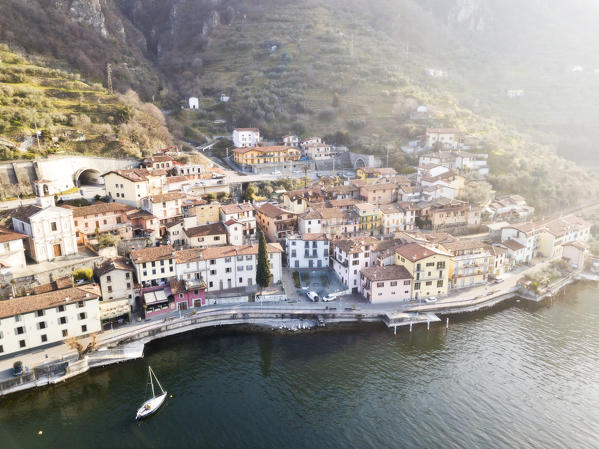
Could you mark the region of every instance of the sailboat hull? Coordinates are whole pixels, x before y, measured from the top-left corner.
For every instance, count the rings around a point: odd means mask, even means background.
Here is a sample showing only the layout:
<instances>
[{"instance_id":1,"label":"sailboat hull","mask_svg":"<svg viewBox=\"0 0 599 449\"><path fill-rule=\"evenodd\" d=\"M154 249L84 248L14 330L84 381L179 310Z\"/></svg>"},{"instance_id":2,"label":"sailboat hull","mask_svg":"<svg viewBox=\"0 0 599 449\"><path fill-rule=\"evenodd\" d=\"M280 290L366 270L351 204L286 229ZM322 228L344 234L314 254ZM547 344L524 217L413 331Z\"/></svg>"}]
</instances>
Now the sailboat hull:
<instances>
[{"instance_id":1,"label":"sailboat hull","mask_svg":"<svg viewBox=\"0 0 599 449\"><path fill-rule=\"evenodd\" d=\"M143 403L141 407L138 409L136 417L137 420L143 419L148 417L155 413L164 403L168 392L165 392L159 396L150 399Z\"/></svg>"}]
</instances>

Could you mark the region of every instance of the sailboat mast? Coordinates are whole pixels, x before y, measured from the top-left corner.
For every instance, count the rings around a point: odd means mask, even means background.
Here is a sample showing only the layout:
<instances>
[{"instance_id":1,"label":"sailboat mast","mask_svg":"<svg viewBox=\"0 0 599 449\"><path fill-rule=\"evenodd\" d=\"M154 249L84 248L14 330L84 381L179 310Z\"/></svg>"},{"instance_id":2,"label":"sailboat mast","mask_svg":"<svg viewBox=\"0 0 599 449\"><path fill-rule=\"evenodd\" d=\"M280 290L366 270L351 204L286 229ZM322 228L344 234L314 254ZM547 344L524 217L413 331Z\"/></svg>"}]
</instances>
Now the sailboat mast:
<instances>
[{"instance_id":1,"label":"sailboat mast","mask_svg":"<svg viewBox=\"0 0 599 449\"><path fill-rule=\"evenodd\" d=\"M149 373L150 381L152 392L152 398L156 397L155 396L155 394L154 387L152 377L152 371L150 366L149 368Z\"/></svg>"},{"instance_id":2,"label":"sailboat mast","mask_svg":"<svg viewBox=\"0 0 599 449\"><path fill-rule=\"evenodd\" d=\"M163 394L164 394L164 390L161 385L158 379L155 374L154 372L153 375L154 373L154 377L160 388Z\"/></svg>"}]
</instances>

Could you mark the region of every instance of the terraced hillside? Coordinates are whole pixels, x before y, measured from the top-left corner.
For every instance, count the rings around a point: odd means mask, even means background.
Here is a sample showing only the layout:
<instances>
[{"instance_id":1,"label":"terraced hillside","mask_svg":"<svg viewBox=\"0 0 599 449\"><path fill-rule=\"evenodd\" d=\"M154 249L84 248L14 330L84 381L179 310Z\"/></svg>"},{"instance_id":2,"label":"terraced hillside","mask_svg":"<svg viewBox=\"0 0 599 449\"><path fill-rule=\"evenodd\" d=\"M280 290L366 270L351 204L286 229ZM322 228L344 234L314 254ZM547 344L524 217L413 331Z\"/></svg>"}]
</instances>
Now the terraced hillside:
<instances>
[{"instance_id":1,"label":"terraced hillside","mask_svg":"<svg viewBox=\"0 0 599 449\"><path fill-rule=\"evenodd\" d=\"M40 62L33 62L10 51L5 47L0 47L0 159L32 158L41 155L58 152L73 152L89 154L120 155L140 156L142 151L149 152L169 145L172 141L160 110L153 105L142 103L134 92L118 95L109 94L101 85L84 81L78 75L45 66ZM36 128L39 133L39 147L36 137Z\"/></svg>"}]
</instances>

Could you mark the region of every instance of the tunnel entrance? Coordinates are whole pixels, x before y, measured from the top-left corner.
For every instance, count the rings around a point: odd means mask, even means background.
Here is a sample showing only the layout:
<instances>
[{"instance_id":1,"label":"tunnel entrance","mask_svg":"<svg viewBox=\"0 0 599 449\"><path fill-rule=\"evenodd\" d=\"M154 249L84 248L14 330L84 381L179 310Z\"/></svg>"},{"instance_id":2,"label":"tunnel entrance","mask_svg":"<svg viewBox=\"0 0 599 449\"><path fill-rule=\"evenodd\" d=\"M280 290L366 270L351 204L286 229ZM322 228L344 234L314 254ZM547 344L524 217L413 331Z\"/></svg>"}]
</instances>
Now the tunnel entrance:
<instances>
[{"instance_id":1,"label":"tunnel entrance","mask_svg":"<svg viewBox=\"0 0 599 449\"><path fill-rule=\"evenodd\" d=\"M101 176L101 174L98 170L94 169L82 169L77 172L75 179L75 184L79 187L86 185L91 186L99 186L104 184L104 180Z\"/></svg>"}]
</instances>

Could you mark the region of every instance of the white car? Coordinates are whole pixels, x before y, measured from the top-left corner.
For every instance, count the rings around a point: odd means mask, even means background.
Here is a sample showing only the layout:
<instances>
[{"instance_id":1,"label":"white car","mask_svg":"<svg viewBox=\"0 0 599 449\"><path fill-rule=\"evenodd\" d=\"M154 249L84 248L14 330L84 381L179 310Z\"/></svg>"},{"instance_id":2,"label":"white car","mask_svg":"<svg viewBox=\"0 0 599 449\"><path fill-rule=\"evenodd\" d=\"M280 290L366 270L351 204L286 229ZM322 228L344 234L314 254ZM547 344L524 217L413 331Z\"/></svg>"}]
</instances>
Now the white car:
<instances>
[{"instance_id":1,"label":"white car","mask_svg":"<svg viewBox=\"0 0 599 449\"><path fill-rule=\"evenodd\" d=\"M321 298L323 302L328 302L332 301L336 298L333 294L329 294Z\"/></svg>"},{"instance_id":2,"label":"white car","mask_svg":"<svg viewBox=\"0 0 599 449\"><path fill-rule=\"evenodd\" d=\"M310 300L314 302L318 302L319 301L319 297L317 293L313 291L308 291L306 294L306 295Z\"/></svg>"},{"instance_id":3,"label":"white car","mask_svg":"<svg viewBox=\"0 0 599 449\"><path fill-rule=\"evenodd\" d=\"M424 301L427 303L435 303L437 300L437 298L433 296L434 297L430 297L424 298Z\"/></svg>"}]
</instances>

